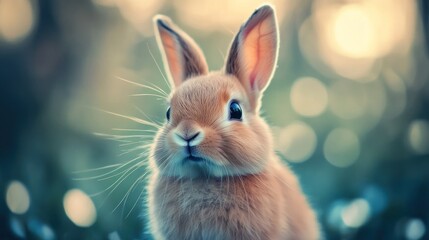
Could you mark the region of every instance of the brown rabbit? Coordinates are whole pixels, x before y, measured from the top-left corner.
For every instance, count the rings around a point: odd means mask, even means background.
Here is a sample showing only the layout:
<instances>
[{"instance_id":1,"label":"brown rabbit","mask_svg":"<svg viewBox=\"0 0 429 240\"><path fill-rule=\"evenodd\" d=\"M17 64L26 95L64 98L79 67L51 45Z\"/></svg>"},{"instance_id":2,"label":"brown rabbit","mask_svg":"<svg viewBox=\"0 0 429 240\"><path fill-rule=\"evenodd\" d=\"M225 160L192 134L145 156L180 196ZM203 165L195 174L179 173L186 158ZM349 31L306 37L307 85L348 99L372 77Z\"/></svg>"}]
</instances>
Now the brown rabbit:
<instances>
[{"instance_id":1,"label":"brown rabbit","mask_svg":"<svg viewBox=\"0 0 429 240\"><path fill-rule=\"evenodd\" d=\"M158 42L163 52L163 58L173 89L169 101L170 107L167 111L167 121L157 134L152 148L151 161L153 171L148 188L149 192L148 203L150 223L150 230L155 239L217 239L221 240L236 239L298 239L311 240L320 238L319 226L314 213L302 192L295 176L287 167L283 165L273 150L272 135L267 124L259 115L260 103L263 92L271 80L277 59L278 51L278 29L274 11L271 6L265 5L256 10L246 23L241 27L232 44L224 69L217 72L208 72L207 64L201 50L191 38L164 16L156 16L154 20Z\"/></svg>"}]
</instances>

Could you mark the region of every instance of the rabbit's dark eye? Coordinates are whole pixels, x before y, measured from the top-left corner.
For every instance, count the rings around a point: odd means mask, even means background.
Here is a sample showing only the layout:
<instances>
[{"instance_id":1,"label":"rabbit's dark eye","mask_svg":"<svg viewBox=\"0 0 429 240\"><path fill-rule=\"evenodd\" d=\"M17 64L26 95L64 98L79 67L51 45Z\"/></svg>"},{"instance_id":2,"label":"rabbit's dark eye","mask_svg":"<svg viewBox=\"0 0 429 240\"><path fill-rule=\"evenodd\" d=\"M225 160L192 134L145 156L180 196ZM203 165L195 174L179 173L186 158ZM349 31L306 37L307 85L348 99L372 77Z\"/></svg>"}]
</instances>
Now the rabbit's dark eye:
<instances>
[{"instance_id":1,"label":"rabbit's dark eye","mask_svg":"<svg viewBox=\"0 0 429 240\"><path fill-rule=\"evenodd\" d=\"M169 122L170 120L170 108L169 106L166 113L166 117Z\"/></svg>"},{"instance_id":2,"label":"rabbit's dark eye","mask_svg":"<svg viewBox=\"0 0 429 240\"><path fill-rule=\"evenodd\" d=\"M233 101L230 103L229 110L229 119L232 120L242 120L242 110L240 105L237 101Z\"/></svg>"}]
</instances>

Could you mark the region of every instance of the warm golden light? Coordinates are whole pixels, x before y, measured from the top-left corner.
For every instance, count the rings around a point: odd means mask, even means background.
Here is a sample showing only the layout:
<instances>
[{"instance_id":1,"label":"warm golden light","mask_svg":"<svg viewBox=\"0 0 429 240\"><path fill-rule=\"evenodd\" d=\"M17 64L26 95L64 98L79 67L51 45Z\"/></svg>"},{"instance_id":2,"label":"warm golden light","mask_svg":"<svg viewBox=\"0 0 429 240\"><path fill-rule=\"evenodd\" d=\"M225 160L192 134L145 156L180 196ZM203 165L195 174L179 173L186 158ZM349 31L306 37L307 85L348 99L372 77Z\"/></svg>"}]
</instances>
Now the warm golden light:
<instances>
[{"instance_id":1,"label":"warm golden light","mask_svg":"<svg viewBox=\"0 0 429 240\"><path fill-rule=\"evenodd\" d=\"M392 51L395 46L402 44L408 48L410 44L410 38L408 34L412 35L414 21L411 17L414 10L414 4L403 0L396 1L380 0L376 1L366 0L347 3L339 7L336 5L321 5L320 11L324 11L329 13L325 21L318 23L327 44L332 50L344 56L352 58L374 58L381 57Z\"/></svg>"},{"instance_id":2,"label":"warm golden light","mask_svg":"<svg viewBox=\"0 0 429 240\"><path fill-rule=\"evenodd\" d=\"M0 0L0 37L9 42L15 42L25 37L29 34L33 27L34 23L34 16L31 4L28 0Z\"/></svg>"},{"instance_id":3,"label":"warm golden light","mask_svg":"<svg viewBox=\"0 0 429 240\"><path fill-rule=\"evenodd\" d=\"M350 79L362 82L374 81L379 77L383 58L398 54L403 55L409 52L414 39L416 6L415 1L399 0L395 1L383 0L335 1L315 0L313 4L313 14L300 26L300 46L307 60L318 70Z\"/></svg>"},{"instance_id":4,"label":"warm golden light","mask_svg":"<svg viewBox=\"0 0 429 240\"><path fill-rule=\"evenodd\" d=\"M94 205L92 201L85 193L78 189L72 189L67 192L64 197L63 202L64 208L67 215L72 222L78 226L83 227L88 227L92 225L96 220L96 210Z\"/></svg>"},{"instance_id":5,"label":"warm golden light","mask_svg":"<svg viewBox=\"0 0 429 240\"><path fill-rule=\"evenodd\" d=\"M6 192L6 201L7 205L11 212L18 214L22 214L26 213L29 208L30 204L30 197L26 187L20 182L18 181L12 181L8 186Z\"/></svg>"},{"instance_id":6,"label":"warm golden light","mask_svg":"<svg viewBox=\"0 0 429 240\"><path fill-rule=\"evenodd\" d=\"M350 4L340 8L334 17L333 21L332 32L333 40L329 42L332 48L337 50L341 54L351 57L358 58L371 56L371 54L375 51L376 37L376 31L375 27L372 23L369 14L361 5L355 4Z\"/></svg>"}]
</instances>

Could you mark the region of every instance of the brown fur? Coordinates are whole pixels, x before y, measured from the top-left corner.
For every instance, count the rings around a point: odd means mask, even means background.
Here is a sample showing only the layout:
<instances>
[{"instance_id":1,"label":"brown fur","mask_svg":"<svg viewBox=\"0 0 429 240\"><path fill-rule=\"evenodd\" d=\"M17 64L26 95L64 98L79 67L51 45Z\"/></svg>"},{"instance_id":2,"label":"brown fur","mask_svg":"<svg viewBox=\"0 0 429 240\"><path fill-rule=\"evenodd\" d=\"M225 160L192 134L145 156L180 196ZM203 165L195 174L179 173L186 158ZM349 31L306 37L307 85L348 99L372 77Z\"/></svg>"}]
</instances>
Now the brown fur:
<instances>
[{"instance_id":1,"label":"brown fur","mask_svg":"<svg viewBox=\"0 0 429 240\"><path fill-rule=\"evenodd\" d=\"M238 57L231 61L227 61L225 69L233 70L243 65L243 62L253 64L253 67L236 72L197 73L197 76L170 79L175 86L170 98L170 120L158 132L152 145L151 164L154 170L148 188L149 198L148 199L150 231L156 239L319 239L319 227L314 213L303 194L294 174L286 167L274 153L271 133L265 121L259 116L259 103L263 91L269 83L277 56L277 34L261 42L259 38L268 36L265 32L263 36L251 31L264 23L264 29L268 27L268 34L277 33L277 26L272 8L266 5L256 12L242 28L239 33L239 36L243 30L244 35L252 35L256 42L252 42L244 37L235 38L231 51L237 51L229 55ZM177 142L176 133L181 136L190 136L199 133L199 142L194 146L193 155L204 160L192 161L187 159L189 152ZM229 119L229 104L233 99L240 104L243 112L242 121ZM248 48L257 44L256 51L261 48L266 48L276 55L268 63L263 59L252 59L251 57L260 55L252 53L252 48ZM188 67L180 62L173 62L182 52L183 48L179 47L172 53L173 58L165 56L167 64L174 64L185 77ZM193 49L187 50L186 56L198 61L205 58L197 56L202 51ZM171 33L180 37L180 32ZM228 66L228 62L231 62L236 66ZM158 24L157 27L163 27L163 24ZM193 44L186 44L198 48Z\"/></svg>"},{"instance_id":2,"label":"brown fur","mask_svg":"<svg viewBox=\"0 0 429 240\"><path fill-rule=\"evenodd\" d=\"M305 199L301 193L293 174L285 169L270 166L266 171L258 174L235 177L201 179L181 179L169 177L160 178L154 174L153 179L157 184L151 185L150 190L154 193L149 200L149 204L154 204L150 214L163 217L152 228L156 239L294 239L318 239L318 227L313 213L307 204Z\"/></svg>"}]
</instances>

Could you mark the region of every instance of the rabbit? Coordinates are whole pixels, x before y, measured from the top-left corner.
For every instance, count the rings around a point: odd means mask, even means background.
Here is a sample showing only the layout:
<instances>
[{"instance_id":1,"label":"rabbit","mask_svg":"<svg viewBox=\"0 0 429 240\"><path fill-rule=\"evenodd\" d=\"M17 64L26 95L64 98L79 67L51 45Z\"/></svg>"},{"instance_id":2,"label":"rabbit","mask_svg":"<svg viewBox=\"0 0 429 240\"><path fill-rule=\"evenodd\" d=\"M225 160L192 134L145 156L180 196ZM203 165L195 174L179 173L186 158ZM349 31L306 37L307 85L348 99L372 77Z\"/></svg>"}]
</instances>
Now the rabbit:
<instances>
[{"instance_id":1,"label":"rabbit","mask_svg":"<svg viewBox=\"0 0 429 240\"><path fill-rule=\"evenodd\" d=\"M223 69L216 72L209 72L205 57L196 43L167 17L158 15L153 18L157 40L162 53L165 68L172 86L172 91L168 101L170 106L166 112L166 120L155 136L150 155L150 164L152 171L147 187L148 193L147 203L149 222L149 231L155 239L206 239L211 240L248 239L302 239L307 240L320 239L319 225L315 214L301 190L296 177L287 166L283 164L274 151L272 135L266 122L259 116L262 94L269 84L277 62L279 35L275 12L272 6L266 4L257 9L240 29L233 41Z\"/></svg>"}]
</instances>

